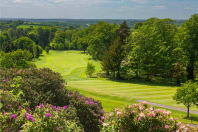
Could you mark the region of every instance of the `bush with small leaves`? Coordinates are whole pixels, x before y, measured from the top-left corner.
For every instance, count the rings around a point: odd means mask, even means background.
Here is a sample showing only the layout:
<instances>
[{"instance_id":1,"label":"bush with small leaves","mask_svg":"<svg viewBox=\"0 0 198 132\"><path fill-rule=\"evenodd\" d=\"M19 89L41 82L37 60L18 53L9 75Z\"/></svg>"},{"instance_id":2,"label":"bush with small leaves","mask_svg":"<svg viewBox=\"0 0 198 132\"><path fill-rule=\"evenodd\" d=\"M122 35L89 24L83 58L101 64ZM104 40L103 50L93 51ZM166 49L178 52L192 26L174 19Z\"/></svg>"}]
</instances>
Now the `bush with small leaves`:
<instances>
[{"instance_id":1,"label":"bush with small leaves","mask_svg":"<svg viewBox=\"0 0 198 132\"><path fill-rule=\"evenodd\" d=\"M23 99L30 103L30 107L34 109L38 104L43 103L49 103L49 104L62 106L66 105L70 102L69 101L65 95L67 95L67 91L65 88L64 81L59 73L56 73L51 70L47 68L39 69L33 68L29 68L31 69L0 69L0 88L5 89L3 90L8 90L12 89L10 82L14 83L13 82L13 79L19 76L21 77L20 87L19 88L23 91L24 95L22 98Z\"/></svg>"},{"instance_id":2,"label":"bush with small leaves","mask_svg":"<svg viewBox=\"0 0 198 132\"><path fill-rule=\"evenodd\" d=\"M0 112L0 131L19 131L30 132L34 131L45 132L56 132L58 131L63 132L61 131L73 132L75 131L82 132L84 131L77 117L75 108L74 108L70 106L66 106L62 107L58 106L46 105L40 104L40 105L36 107L34 111L32 111L28 108L24 108L22 107L17 110L18 111L12 112L3 112L5 113Z\"/></svg>"},{"instance_id":3,"label":"bush with small leaves","mask_svg":"<svg viewBox=\"0 0 198 132\"><path fill-rule=\"evenodd\" d=\"M76 108L77 112L77 116L78 116L80 121L83 126L85 131L88 132L99 132L101 129L104 119L104 111L103 111L101 103L90 98L83 96L76 92L70 92L69 94L70 100L70 104L72 105Z\"/></svg>"},{"instance_id":4,"label":"bush with small leaves","mask_svg":"<svg viewBox=\"0 0 198 132\"><path fill-rule=\"evenodd\" d=\"M169 111L158 109L156 109L144 103L142 104L135 104L127 107L122 111L118 109L116 109L106 117L106 122L102 125L104 126L102 131L105 132L154 132L173 132L171 131L178 132L189 132L193 131L193 128L184 125L180 122L170 116L171 113Z\"/></svg>"}]
</instances>

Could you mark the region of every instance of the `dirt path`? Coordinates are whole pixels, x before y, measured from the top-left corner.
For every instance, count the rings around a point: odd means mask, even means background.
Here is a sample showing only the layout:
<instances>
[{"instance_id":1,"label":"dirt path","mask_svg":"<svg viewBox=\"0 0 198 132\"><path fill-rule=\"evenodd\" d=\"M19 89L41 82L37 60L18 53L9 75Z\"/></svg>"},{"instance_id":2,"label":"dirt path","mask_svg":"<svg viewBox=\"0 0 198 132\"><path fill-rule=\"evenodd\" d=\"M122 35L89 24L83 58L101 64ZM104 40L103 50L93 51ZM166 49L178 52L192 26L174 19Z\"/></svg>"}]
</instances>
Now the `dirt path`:
<instances>
[{"instance_id":1,"label":"dirt path","mask_svg":"<svg viewBox=\"0 0 198 132\"><path fill-rule=\"evenodd\" d=\"M175 107L161 104L154 103L142 100L137 100L135 101L142 103L140 102L145 102L150 105L159 107L166 108L172 110L180 111L183 112L187 112L187 110L182 108ZM198 112L196 111L194 111L190 110L190 113L197 114L198 116ZM193 127L197 127L197 125L193 124L188 124Z\"/></svg>"},{"instance_id":2,"label":"dirt path","mask_svg":"<svg viewBox=\"0 0 198 132\"><path fill-rule=\"evenodd\" d=\"M137 100L137 102L147 102L145 103L149 104L153 106L156 106L169 109L172 110L180 111L183 112L187 112L187 110L185 109L176 107L164 105L150 102L142 100ZM198 116L198 112L196 111L194 111L190 110L190 113L195 114L197 114Z\"/></svg>"}]
</instances>

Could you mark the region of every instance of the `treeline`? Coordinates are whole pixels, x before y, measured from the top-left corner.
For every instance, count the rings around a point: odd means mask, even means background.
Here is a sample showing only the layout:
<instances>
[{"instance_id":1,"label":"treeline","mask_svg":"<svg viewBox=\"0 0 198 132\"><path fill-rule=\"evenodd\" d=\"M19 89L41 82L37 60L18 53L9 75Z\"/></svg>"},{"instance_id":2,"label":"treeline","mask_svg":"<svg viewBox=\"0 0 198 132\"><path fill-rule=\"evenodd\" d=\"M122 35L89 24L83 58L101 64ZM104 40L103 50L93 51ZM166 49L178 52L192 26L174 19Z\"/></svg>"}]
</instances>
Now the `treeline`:
<instances>
[{"instance_id":1,"label":"treeline","mask_svg":"<svg viewBox=\"0 0 198 132\"><path fill-rule=\"evenodd\" d=\"M41 54L43 49L50 46L50 41L52 41L54 37L55 33L57 29L52 27L40 27L36 28L32 27L27 27L29 28L10 28L7 30L1 32L0 35L0 50L5 52L9 52L14 51L18 49L27 50L32 53L32 54L34 58L38 58L40 54Z\"/></svg>"},{"instance_id":2,"label":"treeline","mask_svg":"<svg viewBox=\"0 0 198 132\"><path fill-rule=\"evenodd\" d=\"M86 51L95 59L102 61L103 70L110 76L118 79L122 78L127 79L134 77L141 78L145 78L149 80L153 78L161 78L172 79L176 80L176 81L179 86L181 81L190 80L194 80L196 73L197 69L198 51L198 14L195 14L188 20L180 26L176 25L173 20L169 19L165 19L151 18L146 21L141 23L137 23L133 28L128 27L125 21L119 26L116 24L110 24L101 22L96 25L92 25L82 30L76 31L71 36L71 45L75 48L80 49Z\"/></svg>"},{"instance_id":3,"label":"treeline","mask_svg":"<svg viewBox=\"0 0 198 132\"><path fill-rule=\"evenodd\" d=\"M197 71L198 47L198 14L195 14L188 20L179 27L172 19L164 19L152 18L142 22L136 23L133 27L129 27L125 21L121 25L103 22L83 28L75 29L67 29L61 30L54 27L24 27L10 28L0 33L0 50L6 52L14 51L20 49L27 50L31 53L33 58L38 58L42 51L43 50L49 51L50 49L57 50L82 50L91 55L93 59L100 60L102 64L103 69L108 76L119 79L130 79L134 77L139 78L145 78L149 80L155 78L176 79L178 86L181 81L190 80L194 80Z\"/></svg>"}]
</instances>

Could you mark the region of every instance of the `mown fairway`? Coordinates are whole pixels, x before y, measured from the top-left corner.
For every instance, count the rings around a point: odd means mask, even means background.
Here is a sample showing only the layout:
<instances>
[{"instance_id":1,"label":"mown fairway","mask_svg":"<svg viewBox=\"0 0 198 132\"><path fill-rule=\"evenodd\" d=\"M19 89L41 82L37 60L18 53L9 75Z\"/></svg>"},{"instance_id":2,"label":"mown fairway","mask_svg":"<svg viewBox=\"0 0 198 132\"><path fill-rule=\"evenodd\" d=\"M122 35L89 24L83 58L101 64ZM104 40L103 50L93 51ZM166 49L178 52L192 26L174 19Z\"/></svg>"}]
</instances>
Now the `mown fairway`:
<instances>
[{"instance_id":1,"label":"mown fairway","mask_svg":"<svg viewBox=\"0 0 198 132\"><path fill-rule=\"evenodd\" d=\"M148 83L137 81L114 81L106 79L96 78L88 79L85 74L86 65L88 61L91 61L96 67L97 72L101 71L100 62L92 61L94 60L89 60L89 56L78 51L50 51L50 55L45 55L41 57L35 63L39 68L44 67L48 67L57 72L61 73L67 83L67 88L71 89L76 90L85 95L101 101L106 112L110 111L113 107L124 107L125 105L132 104L136 102L136 100L143 100L161 104L178 107L185 108L182 104L178 105L172 98L176 91L176 87L169 86L167 85ZM182 119L187 115L183 112L172 111L173 115L179 118L182 122L190 123L190 120ZM198 116L193 115L193 120L197 120ZM196 107L192 107L192 110L198 110ZM193 121L193 123L198 123L197 121Z\"/></svg>"}]
</instances>

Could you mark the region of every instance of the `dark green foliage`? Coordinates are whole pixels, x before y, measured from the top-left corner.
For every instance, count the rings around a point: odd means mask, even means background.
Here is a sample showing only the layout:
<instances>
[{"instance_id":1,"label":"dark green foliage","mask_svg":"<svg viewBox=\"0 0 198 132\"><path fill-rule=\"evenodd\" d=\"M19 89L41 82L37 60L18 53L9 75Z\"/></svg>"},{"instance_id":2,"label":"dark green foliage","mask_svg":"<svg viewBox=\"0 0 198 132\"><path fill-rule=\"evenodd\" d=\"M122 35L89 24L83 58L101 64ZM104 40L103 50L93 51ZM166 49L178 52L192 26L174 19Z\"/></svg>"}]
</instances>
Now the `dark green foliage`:
<instances>
[{"instance_id":1,"label":"dark green foliage","mask_svg":"<svg viewBox=\"0 0 198 132\"><path fill-rule=\"evenodd\" d=\"M127 38L128 36L129 38L130 32L130 28L127 24L125 20L124 22L120 24L120 28L118 30L118 35L120 39L121 43L125 43L125 42Z\"/></svg>"},{"instance_id":2,"label":"dark green foliage","mask_svg":"<svg viewBox=\"0 0 198 132\"><path fill-rule=\"evenodd\" d=\"M129 37L130 33L130 29L126 23L127 22L123 22L118 30L117 37L114 41L114 42L110 47L108 51L106 53L103 58L102 64L103 68L106 72L112 72L114 77L116 77L118 79L122 78L120 77L121 65L123 61L127 54L126 51L126 45L127 37Z\"/></svg>"},{"instance_id":3,"label":"dark green foliage","mask_svg":"<svg viewBox=\"0 0 198 132\"><path fill-rule=\"evenodd\" d=\"M148 20L140 27L132 33L132 37L130 42L129 45L131 48L128 58L128 62L134 70L136 72L137 76L139 76L138 74L146 75L148 80L149 78L155 76L168 77L172 77L172 72L174 68L174 64L176 63L179 56L175 56L175 50L178 46L175 42L175 35L177 32L177 27L173 22L172 20L168 19L161 19L153 18Z\"/></svg>"},{"instance_id":4,"label":"dark green foliage","mask_svg":"<svg viewBox=\"0 0 198 132\"><path fill-rule=\"evenodd\" d=\"M57 31L55 34L55 36L51 44L52 49L57 50L63 50L67 49L65 38L65 32L63 31Z\"/></svg>"},{"instance_id":5,"label":"dark green foliage","mask_svg":"<svg viewBox=\"0 0 198 132\"><path fill-rule=\"evenodd\" d=\"M195 67L195 63L198 59L198 14L196 14L194 15L182 25L179 31L178 38L179 36L179 42L184 51L185 54L187 58L187 69L186 69L188 74L187 75L188 80L194 80L195 76L194 73Z\"/></svg>"},{"instance_id":6,"label":"dark green foliage","mask_svg":"<svg viewBox=\"0 0 198 132\"><path fill-rule=\"evenodd\" d=\"M22 77L20 88L23 92L24 94L23 99L24 99L30 103L31 108L33 108L41 103L49 103L53 105L58 105L63 106L68 104L68 101L66 97L65 98L66 92L64 84L64 81L60 75L60 74L54 72L47 68L41 69L29 68L31 69L19 69L21 70L15 69L0 69L0 87L3 86L3 89L8 90L10 89L10 84L9 82L14 78L18 76ZM5 82L2 80L6 80Z\"/></svg>"},{"instance_id":7,"label":"dark green foliage","mask_svg":"<svg viewBox=\"0 0 198 132\"><path fill-rule=\"evenodd\" d=\"M48 47L45 47L45 50L48 55L49 53L50 47L46 46Z\"/></svg>"},{"instance_id":8,"label":"dark green foliage","mask_svg":"<svg viewBox=\"0 0 198 132\"><path fill-rule=\"evenodd\" d=\"M38 38L38 42L39 44L43 49L47 46L49 46L50 40L50 32L49 28L39 27L37 30Z\"/></svg>"},{"instance_id":9,"label":"dark green foliage","mask_svg":"<svg viewBox=\"0 0 198 132\"><path fill-rule=\"evenodd\" d=\"M22 50L16 50L18 51L8 52L10 53L5 53L1 52L0 55L1 55L0 58L0 67L5 68L27 68L35 66L30 62L32 59L32 55L29 51L25 50L24 51Z\"/></svg>"},{"instance_id":10,"label":"dark green foliage","mask_svg":"<svg viewBox=\"0 0 198 132\"><path fill-rule=\"evenodd\" d=\"M27 50L32 53L32 54L34 58L38 58L39 56L42 52L42 48L39 46L35 44L36 43L29 38L27 37L20 37L20 38L15 40L14 43L14 49L16 50L18 49Z\"/></svg>"},{"instance_id":11,"label":"dark green foliage","mask_svg":"<svg viewBox=\"0 0 198 132\"><path fill-rule=\"evenodd\" d=\"M32 68L30 69L23 69L19 70L15 69L0 69L0 88L3 90L10 90L11 86L10 85L13 80L16 77L21 77L22 79L20 83L20 89L23 91L24 95L20 97L24 100L28 101L31 109L34 110L36 106L42 103L44 104L49 103L56 106L63 106L68 105L73 106L76 110L77 114L77 118L79 118L80 122L83 126L86 132L96 132L100 131L102 125L104 112L102 108L101 103L90 98L85 97L76 92L69 92L65 89L64 82L64 81L60 75L60 74L54 72L49 69L36 69Z\"/></svg>"},{"instance_id":12,"label":"dark green foliage","mask_svg":"<svg viewBox=\"0 0 198 132\"><path fill-rule=\"evenodd\" d=\"M102 126L104 115L104 111L103 111L101 103L97 101L95 101L91 98L88 98L83 96L76 92L72 92L69 94L70 98L70 104L71 104L76 108L77 112L77 116L79 117L80 121L83 126L85 131L88 132L99 132Z\"/></svg>"},{"instance_id":13,"label":"dark green foliage","mask_svg":"<svg viewBox=\"0 0 198 132\"><path fill-rule=\"evenodd\" d=\"M93 58L98 60L102 60L103 57L105 52L109 49L110 46L113 42L115 40L118 28L118 25L116 24L111 24L103 22L101 22L96 25L94 31L90 33L88 41L88 49L87 47L88 52Z\"/></svg>"}]
</instances>

